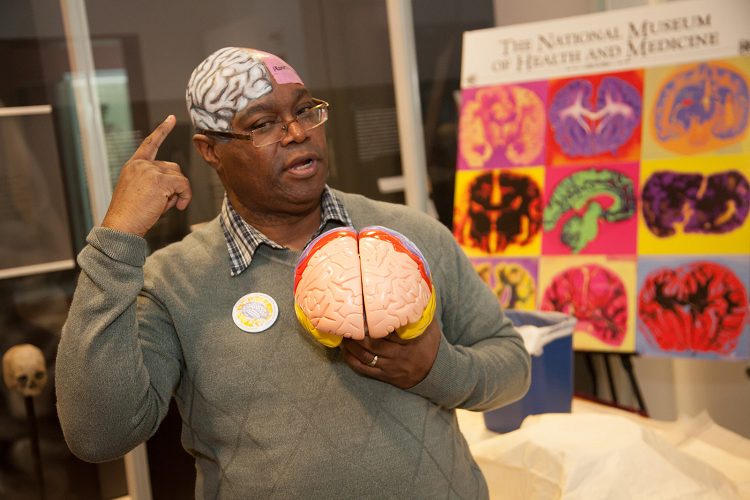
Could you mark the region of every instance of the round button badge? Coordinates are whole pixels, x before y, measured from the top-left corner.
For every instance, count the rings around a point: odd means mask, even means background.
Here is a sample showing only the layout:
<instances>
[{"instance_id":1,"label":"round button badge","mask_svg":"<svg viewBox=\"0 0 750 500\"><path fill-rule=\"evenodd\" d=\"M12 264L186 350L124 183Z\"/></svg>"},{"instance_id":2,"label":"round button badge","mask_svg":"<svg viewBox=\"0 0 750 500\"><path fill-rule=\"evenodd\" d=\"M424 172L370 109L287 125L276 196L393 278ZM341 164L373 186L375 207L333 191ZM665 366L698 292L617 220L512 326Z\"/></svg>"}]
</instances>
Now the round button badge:
<instances>
[{"instance_id":1,"label":"round button badge","mask_svg":"<svg viewBox=\"0 0 750 500\"><path fill-rule=\"evenodd\" d=\"M278 308L277 304L273 298L263 293L251 293L239 299L234 306L232 312L232 317L236 325L244 331L254 333L264 331L274 324L278 316Z\"/></svg>"}]
</instances>

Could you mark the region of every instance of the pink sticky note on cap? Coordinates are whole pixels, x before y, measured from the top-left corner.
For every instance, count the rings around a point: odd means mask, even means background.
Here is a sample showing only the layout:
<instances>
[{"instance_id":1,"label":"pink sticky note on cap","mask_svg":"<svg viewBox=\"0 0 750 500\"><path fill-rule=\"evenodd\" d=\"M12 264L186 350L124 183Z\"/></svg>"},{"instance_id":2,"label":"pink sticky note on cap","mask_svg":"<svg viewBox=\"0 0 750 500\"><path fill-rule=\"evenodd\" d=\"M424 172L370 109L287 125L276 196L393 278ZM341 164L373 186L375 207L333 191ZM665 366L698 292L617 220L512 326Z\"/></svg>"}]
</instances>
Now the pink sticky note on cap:
<instances>
[{"instance_id":1,"label":"pink sticky note on cap","mask_svg":"<svg viewBox=\"0 0 750 500\"><path fill-rule=\"evenodd\" d=\"M293 68L277 56L261 51L254 51L261 57L263 58L263 62L279 84L294 83L304 84Z\"/></svg>"}]
</instances>

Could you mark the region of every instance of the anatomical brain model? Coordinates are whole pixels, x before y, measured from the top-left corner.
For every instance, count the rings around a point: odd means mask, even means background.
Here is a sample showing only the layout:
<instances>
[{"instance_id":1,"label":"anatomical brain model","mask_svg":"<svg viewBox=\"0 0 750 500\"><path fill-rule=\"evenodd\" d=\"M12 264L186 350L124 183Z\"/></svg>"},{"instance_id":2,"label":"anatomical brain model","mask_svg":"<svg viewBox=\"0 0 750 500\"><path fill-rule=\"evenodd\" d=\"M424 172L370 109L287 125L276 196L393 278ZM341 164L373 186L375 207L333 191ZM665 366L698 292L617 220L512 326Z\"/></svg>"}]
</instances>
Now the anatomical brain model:
<instances>
[{"instance_id":1,"label":"anatomical brain model","mask_svg":"<svg viewBox=\"0 0 750 500\"><path fill-rule=\"evenodd\" d=\"M326 232L314 240L303 253L296 267L294 290L295 307L299 321L315 338L328 347L338 346L343 338L363 339L366 333L373 338L382 338L395 331L403 340L419 336L434 318L435 298L428 264L418 248L400 233L378 226L363 228L359 233L351 227L339 228Z\"/></svg>"}]
</instances>

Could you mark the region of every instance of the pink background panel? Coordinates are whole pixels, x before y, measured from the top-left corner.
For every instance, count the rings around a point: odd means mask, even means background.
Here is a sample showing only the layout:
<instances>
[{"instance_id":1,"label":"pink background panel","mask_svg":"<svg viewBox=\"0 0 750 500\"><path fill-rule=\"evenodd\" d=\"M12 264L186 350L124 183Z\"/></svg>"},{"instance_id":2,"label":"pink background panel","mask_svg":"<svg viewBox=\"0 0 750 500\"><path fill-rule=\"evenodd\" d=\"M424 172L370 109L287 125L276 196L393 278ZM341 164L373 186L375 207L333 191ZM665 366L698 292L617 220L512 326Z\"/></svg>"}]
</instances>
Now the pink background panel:
<instances>
[{"instance_id":1,"label":"pink background panel","mask_svg":"<svg viewBox=\"0 0 750 500\"><path fill-rule=\"evenodd\" d=\"M615 222L607 222L600 218L598 222L598 235L582 249L578 254L615 255L637 254L637 219L638 203L633 217L626 220ZM609 164L602 166L546 167L546 174L545 191L543 199L546 208L554 190L563 179L576 172L593 168L597 170L605 169L617 171L626 174L633 182L634 193L637 200L639 199L639 163L625 163L623 164ZM562 227L569 218L576 212L571 209L560 218L552 231L546 232L543 228L542 243L542 255L573 255L570 248L560 241ZM601 195L594 198L601 203L605 209L611 204L611 197L607 195ZM577 214L582 215L585 210L581 209Z\"/></svg>"},{"instance_id":2,"label":"pink background panel","mask_svg":"<svg viewBox=\"0 0 750 500\"><path fill-rule=\"evenodd\" d=\"M544 129L545 137L542 139L543 143L540 154L531 161L520 164L516 164L509 161L501 149L495 150L492 155L481 168L486 169L502 167L511 167L540 166L544 164L547 140L546 136L548 127L545 122ZM546 121L547 97L547 91L548 85L547 81L534 82L513 84L511 85L527 89L535 93L540 99L543 106ZM474 99L478 91L485 87L462 90L461 113L462 113L467 102ZM477 170L480 168L473 168L465 162L459 148L457 164L457 169Z\"/></svg>"}]
</instances>

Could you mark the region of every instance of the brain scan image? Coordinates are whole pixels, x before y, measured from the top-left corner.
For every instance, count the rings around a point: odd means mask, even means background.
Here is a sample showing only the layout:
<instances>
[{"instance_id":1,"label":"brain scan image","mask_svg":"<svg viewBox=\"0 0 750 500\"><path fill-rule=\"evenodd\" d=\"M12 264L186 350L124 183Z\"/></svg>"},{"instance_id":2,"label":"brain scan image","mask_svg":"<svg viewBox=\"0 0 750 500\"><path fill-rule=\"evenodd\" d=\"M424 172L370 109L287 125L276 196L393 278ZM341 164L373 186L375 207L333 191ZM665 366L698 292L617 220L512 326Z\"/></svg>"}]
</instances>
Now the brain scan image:
<instances>
[{"instance_id":1,"label":"brain scan image","mask_svg":"<svg viewBox=\"0 0 750 500\"><path fill-rule=\"evenodd\" d=\"M518 264L510 263L499 263L495 268L495 280L496 284L494 291L500 302L503 307L509 309L534 309L536 286L533 278L528 271Z\"/></svg>"},{"instance_id":2,"label":"brain scan image","mask_svg":"<svg viewBox=\"0 0 750 500\"><path fill-rule=\"evenodd\" d=\"M627 333L628 321L628 301L625 285L615 272L597 264L587 264L569 268L554 276L545 290L540 310L557 311L579 318L575 332L586 332L607 345L616 347L622 345Z\"/></svg>"},{"instance_id":3,"label":"brain scan image","mask_svg":"<svg viewBox=\"0 0 750 500\"><path fill-rule=\"evenodd\" d=\"M480 89L475 92L471 90L465 90L459 125L459 168L481 168L505 166L542 164L546 128L545 105L540 95L546 95L546 84L536 84L498 86Z\"/></svg>"},{"instance_id":4,"label":"brain scan image","mask_svg":"<svg viewBox=\"0 0 750 500\"><path fill-rule=\"evenodd\" d=\"M633 77L608 75L600 78L578 78L567 81L560 87L550 91L550 102L548 112L548 121L553 133L554 142L563 155L569 159L585 159L603 156L618 158L627 157L621 150L634 141L639 143L642 100L640 84L632 83Z\"/></svg>"},{"instance_id":5,"label":"brain scan image","mask_svg":"<svg viewBox=\"0 0 750 500\"><path fill-rule=\"evenodd\" d=\"M474 177L468 184L465 192L460 192L457 185L457 200L454 221L454 236L464 248L475 249L488 254L503 253L510 244L525 246L534 241L540 231L542 217L541 206L541 191L539 185L531 176L509 171L489 171Z\"/></svg>"},{"instance_id":6,"label":"brain scan image","mask_svg":"<svg viewBox=\"0 0 750 500\"><path fill-rule=\"evenodd\" d=\"M731 269L715 262L695 261L677 267L661 267L647 274L638 297L639 330L650 345L664 351L678 352L727 354L734 350L750 318L748 306L748 295L746 287Z\"/></svg>"},{"instance_id":7,"label":"brain scan image","mask_svg":"<svg viewBox=\"0 0 750 500\"><path fill-rule=\"evenodd\" d=\"M680 155L691 155L720 149L742 140L747 135L750 98L748 87L748 78L736 67L726 62L712 62L681 67L662 81L657 91L649 121L653 138L663 148Z\"/></svg>"},{"instance_id":8,"label":"brain scan image","mask_svg":"<svg viewBox=\"0 0 750 500\"><path fill-rule=\"evenodd\" d=\"M373 338L383 338L395 331L403 340L418 337L433 319L435 308L435 297L428 264L419 249L401 233L379 226L370 226L357 232L352 228L339 228L326 232L311 242L301 256L296 268L294 288L295 308L299 321L318 341L329 347L339 346L343 338L363 339L367 335Z\"/></svg>"},{"instance_id":9,"label":"brain scan image","mask_svg":"<svg viewBox=\"0 0 750 500\"><path fill-rule=\"evenodd\" d=\"M557 184L544 209L543 223L545 232L550 232L561 224L560 242L570 249L570 253L577 254L587 247L598 235L601 223L615 223L632 219L636 212L636 198L634 182L626 173L615 170L590 168L576 171ZM635 231L631 242L634 246ZM548 245L545 240L545 252Z\"/></svg>"},{"instance_id":10,"label":"brain scan image","mask_svg":"<svg viewBox=\"0 0 750 500\"><path fill-rule=\"evenodd\" d=\"M533 272L526 266L535 266L528 258L522 261L514 261L474 262L474 266L478 274L493 291L504 309L516 309L535 310L536 280Z\"/></svg>"},{"instance_id":11,"label":"brain scan image","mask_svg":"<svg viewBox=\"0 0 750 500\"><path fill-rule=\"evenodd\" d=\"M660 238L674 236L680 228L683 233L709 234L724 234L740 228L746 221L750 207L750 184L746 176L736 170L728 170L707 175L700 173L687 173L664 170L654 172L647 180L642 189L642 211L645 223L651 233Z\"/></svg>"}]
</instances>

